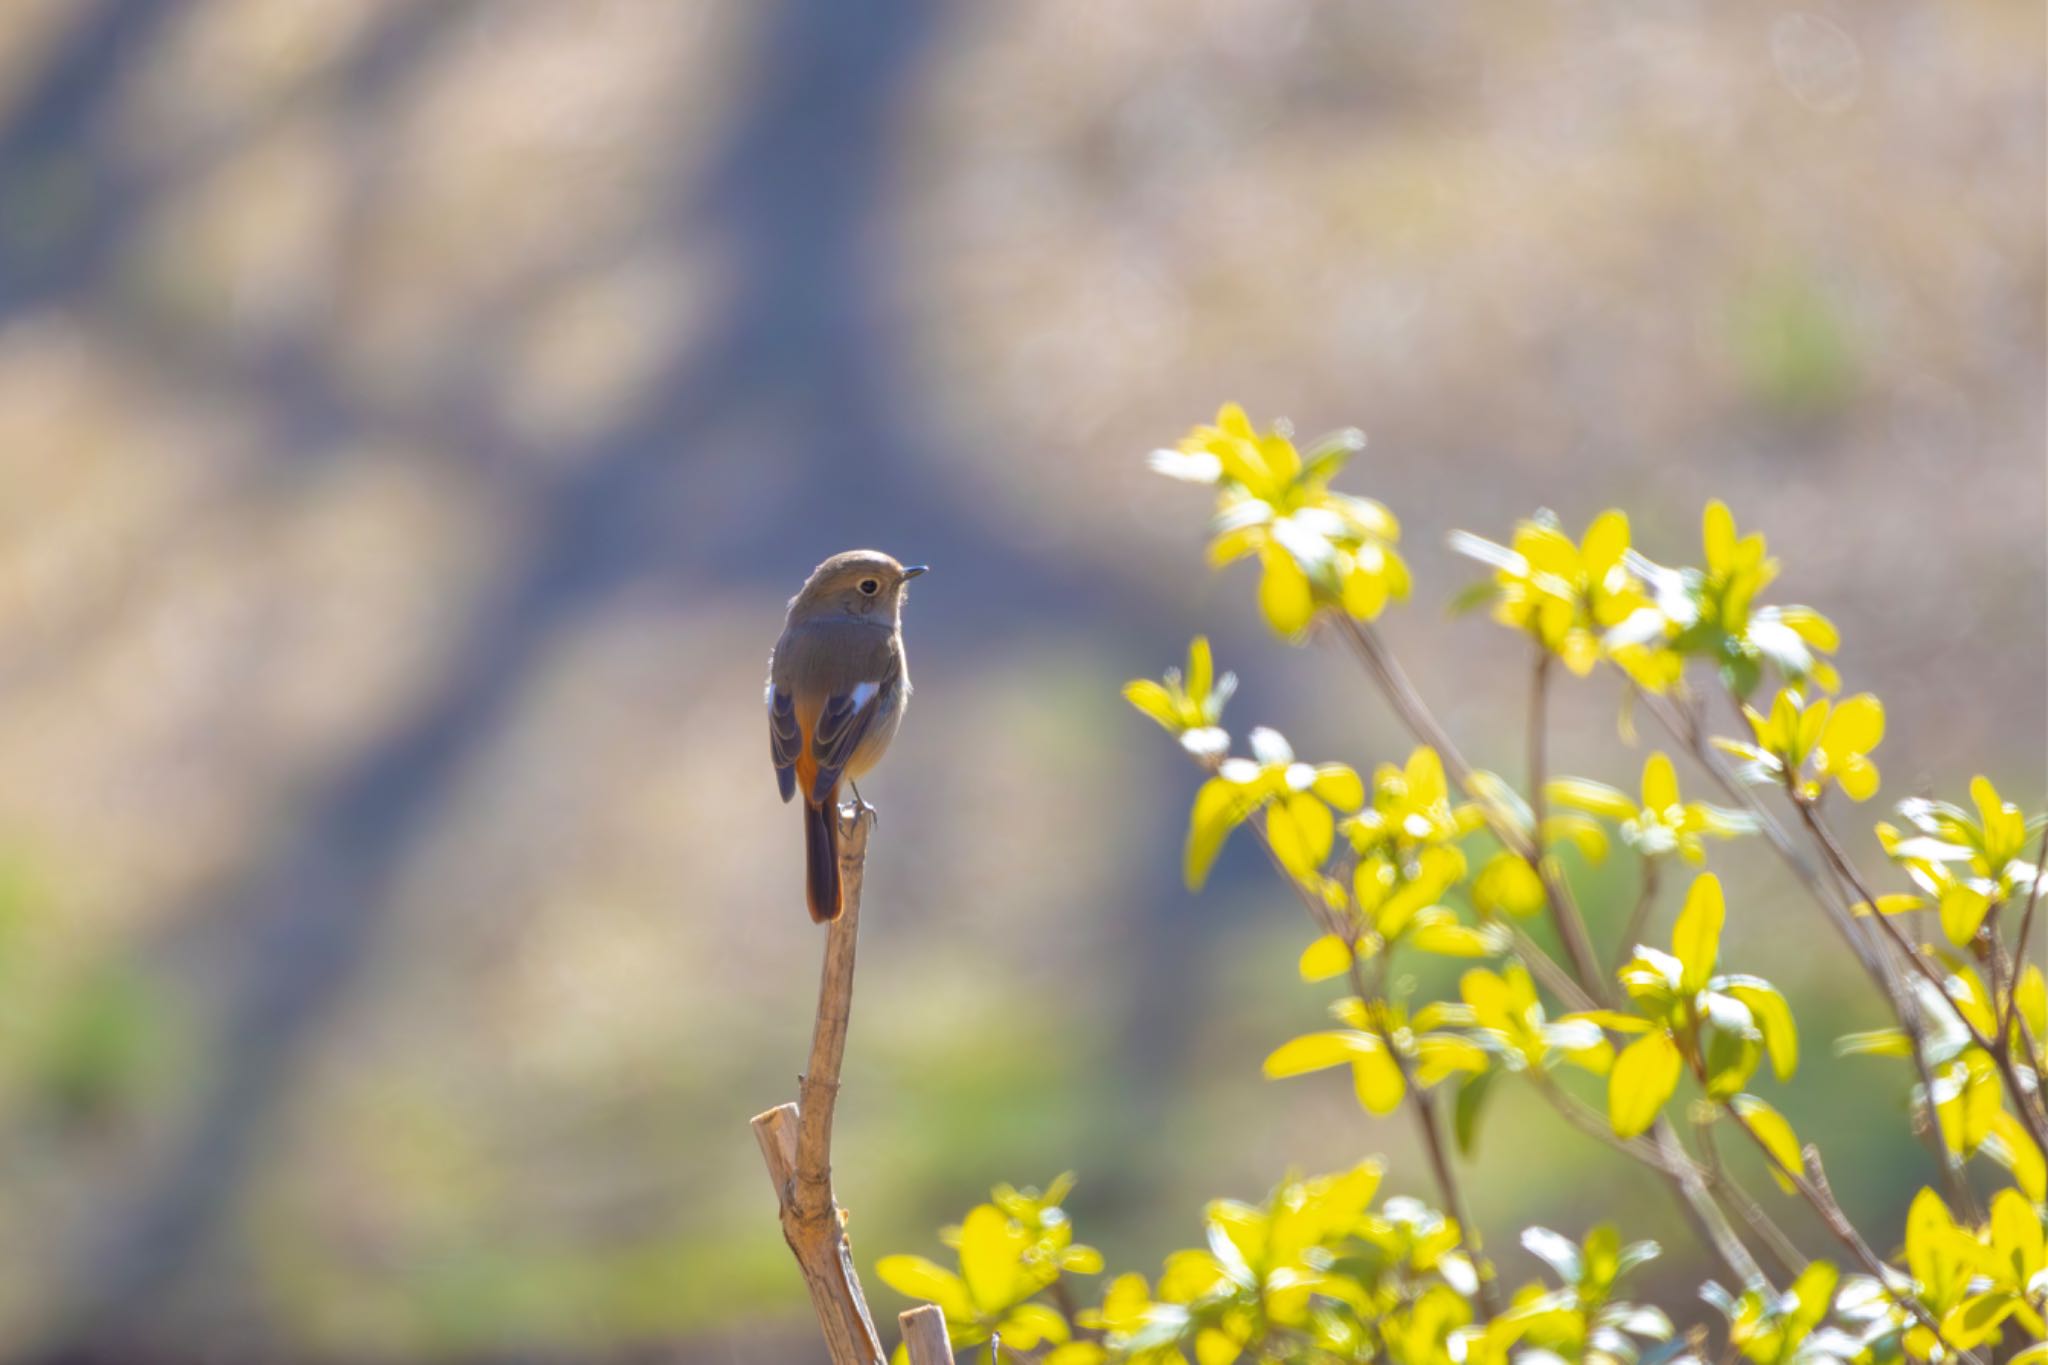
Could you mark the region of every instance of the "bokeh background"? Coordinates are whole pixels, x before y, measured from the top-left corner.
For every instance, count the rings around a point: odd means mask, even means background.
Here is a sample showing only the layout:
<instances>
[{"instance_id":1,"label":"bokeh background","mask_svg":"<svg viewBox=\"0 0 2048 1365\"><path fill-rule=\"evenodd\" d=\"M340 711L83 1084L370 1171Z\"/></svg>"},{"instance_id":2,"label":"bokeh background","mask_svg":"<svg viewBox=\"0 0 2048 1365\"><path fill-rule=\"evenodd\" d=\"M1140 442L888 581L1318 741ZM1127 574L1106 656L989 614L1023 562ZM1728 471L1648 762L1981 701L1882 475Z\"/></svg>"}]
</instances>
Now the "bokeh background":
<instances>
[{"instance_id":1,"label":"bokeh background","mask_svg":"<svg viewBox=\"0 0 2048 1365\"><path fill-rule=\"evenodd\" d=\"M1402 516L1419 593L1387 631L1477 761L1515 772L1525 654L1495 626L1442 611L1473 570L1443 549L1453 526L1496 535L1545 504L1574 524L1619 503L1654 556L1694 558L1701 504L1718 494L1785 559L1777 596L1836 616L1847 683L1888 701L1884 803L1986 773L2030 805L2044 792L2044 40L2042 7L2014 0L1445 4L1432 0L1064 0L989 6L801 0L10 0L0 32L0 1350L87 1349L122 1360L807 1362L818 1355L745 1119L792 1094L811 1016L819 938L801 912L798 819L775 800L758 690L786 596L824 554L865 543L933 564L908 612L918 702L885 769L837 1170L860 1256L919 1249L991 1184L1078 1169L1082 1236L1138 1269L1197 1235L1201 1200L1384 1151L1395 1188L1425 1190L1404 1123L1368 1121L1338 1083L1262 1084L1256 1064L1324 1004L1293 977L1298 919L1247 849L1196 899L1176 875L1188 766L1116 693L1207 630L1246 685L1231 715L1366 768L1409 747L1335 648L1286 649L1260 630L1248 579L1199 567L1203 497L1145 473L1142 456L1231 398L1311 432L1355 423L1372 439L1344 481ZM1828 1145L1838 1188L1883 1229L1922 1179L1894 1063L1829 1057L1828 1034L1874 1024L1846 957L1754 852L1733 854L1731 953L1785 981L1810 1040L1791 1118ZM1650 1283L1682 1319L1705 1269L1656 1188L1509 1097L1471 1177L1486 1225L1584 1227L1601 1208L1670 1247ZM1560 699L1557 767L1633 784L1608 680ZM1625 856L1586 883L1603 925L1634 876Z\"/></svg>"}]
</instances>

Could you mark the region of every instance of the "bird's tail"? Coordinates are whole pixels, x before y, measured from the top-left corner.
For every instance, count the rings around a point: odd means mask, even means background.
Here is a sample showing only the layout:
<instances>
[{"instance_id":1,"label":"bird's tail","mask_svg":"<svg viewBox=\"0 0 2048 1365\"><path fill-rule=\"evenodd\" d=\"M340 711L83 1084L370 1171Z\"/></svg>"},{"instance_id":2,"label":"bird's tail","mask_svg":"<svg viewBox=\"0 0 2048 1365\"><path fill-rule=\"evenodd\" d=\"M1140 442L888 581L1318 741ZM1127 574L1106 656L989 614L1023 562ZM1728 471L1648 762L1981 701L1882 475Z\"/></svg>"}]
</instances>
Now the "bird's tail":
<instances>
[{"instance_id":1,"label":"bird's tail","mask_svg":"<svg viewBox=\"0 0 2048 1365\"><path fill-rule=\"evenodd\" d=\"M814 922L825 922L837 919L842 909L838 851L838 816L836 800L829 796L826 801L816 804L805 801L806 885L808 909Z\"/></svg>"}]
</instances>

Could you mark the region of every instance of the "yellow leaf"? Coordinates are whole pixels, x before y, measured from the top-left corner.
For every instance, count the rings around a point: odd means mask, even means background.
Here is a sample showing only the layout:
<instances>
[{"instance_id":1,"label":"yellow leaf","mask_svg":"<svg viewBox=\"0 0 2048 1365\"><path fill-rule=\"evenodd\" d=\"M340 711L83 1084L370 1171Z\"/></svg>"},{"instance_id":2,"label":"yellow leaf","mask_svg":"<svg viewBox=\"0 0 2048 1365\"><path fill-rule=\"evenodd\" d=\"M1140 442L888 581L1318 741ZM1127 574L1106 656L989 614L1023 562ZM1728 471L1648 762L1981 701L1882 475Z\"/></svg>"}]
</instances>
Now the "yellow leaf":
<instances>
[{"instance_id":1,"label":"yellow leaf","mask_svg":"<svg viewBox=\"0 0 2048 1365\"><path fill-rule=\"evenodd\" d=\"M1301 954L1298 968L1302 981L1314 983L1344 975L1349 969L1352 961L1352 951L1343 938L1333 934L1326 934L1313 941Z\"/></svg>"},{"instance_id":2,"label":"yellow leaf","mask_svg":"<svg viewBox=\"0 0 2048 1365\"><path fill-rule=\"evenodd\" d=\"M1831 621L1820 613L1809 608L1792 606L1780 609L1780 620L1797 634L1813 649L1825 653L1834 653L1839 647L1839 633Z\"/></svg>"},{"instance_id":3,"label":"yellow leaf","mask_svg":"<svg viewBox=\"0 0 2048 1365\"><path fill-rule=\"evenodd\" d=\"M1443 956L1481 958L1490 956L1497 950L1494 942L1479 929L1457 923L1453 919L1443 918L1421 923L1411 933L1409 940L1419 950Z\"/></svg>"},{"instance_id":4,"label":"yellow leaf","mask_svg":"<svg viewBox=\"0 0 2048 1365\"><path fill-rule=\"evenodd\" d=\"M1239 1359L1242 1353L1242 1347L1237 1341L1219 1330L1204 1327L1198 1332L1195 1345L1197 1365L1231 1365Z\"/></svg>"},{"instance_id":5,"label":"yellow leaf","mask_svg":"<svg viewBox=\"0 0 2048 1365\"><path fill-rule=\"evenodd\" d=\"M1546 893L1540 878L1524 859L1510 852L1502 851L1492 856L1472 885L1471 894L1475 905L1484 912L1526 917L1539 913L1547 903Z\"/></svg>"},{"instance_id":6,"label":"yellow leaf","mask_svg":"<svg viewBox=\"0 0 2048 1365\"><path fill-rule=\"evenodd\" d=\"M1251 812L1252 803L1243 788L1220 777L1210 779L1199 789L1191 810L1189 830L1184 858L1184 878L1190 890L1198 890L1203 884L1229 832Z\"/></svg>"},{"instance_id":7,"label":"yellow leaf","mask_svg":"<svg viewBox=\"0 0 2048 1365\"><path fill-rule=\"evenodd\" d=\"M1609 848L1609 842L1605 831L1594 821L1579 815L1554 815L1545 819L1542 826L1542 838L1546 846L1565 843L1571 844L1588 863L1596 865L1603 861Z\"/></svg>"},{"instance_id":8,"label":"yellow leaf","mask_svg":"<svg viewBox=\"0 0 2048 1365\"><path fill-rule=\"evenodd\" d=\"M1338 809L1348 812L1359 810L1364 801L1364 789L1362 781L1356 771L1347 765L1338 762L1318 765L1312 789L1314 794Z\"/></svg>"},{"instance_id":9,"label":"yellow leaf","mask_svg":"<svg viewBox=\"0 0 2048 1365\"><path fill-rule=\"evenodd\" d=\"M1417 1072L1418 1081L1425 1086L1433 1085L1450 1075L1458 1073L1480 1073L1488 1070L1488 1057L1484 1049L1466 1039L1450 1034L1431 1034L1417 1040L1418 1065Z\"/></svg>"},{"instance_id":10,"label":"yellow leaf","mask_svg":"<svg viewBox=\"0 0 2048 1365\"><path fill-rule=\"evenodd\" d=\"M1263 1073L1270 1079L1286 1078L1349 1063L1359 1056L1378 1049L1381 1045L1375 1036L1359 1031L1327 1031L1298 1036L1281 1045L1264 1060Z\"/></svg>"},{"instance_id":11,"label":"yellow leaf","mask_svg":"<svg viewBox=\"0 0 2048 1365\"><path fill-rule=\"evenodd\" d=\"M1609 819L1619 821L1633 818L1637 813L1636 803L1620 790L1602 783L1580 778L1559 778L1546 783L1545 792L1550 804L1580 810Z\"/></svg>"},{"instance_id":12,"label":"yellow leaf","mask_svg":"<svg viewBox=\"0 0 2048 1365\"><path fill-rule=\"evenodd\" d=\"M1884 711L1881 703L1873 694L1863 693L1841 701L1828 716L1819 738L1819 746L1832 760L1850 754L1867 754L1881 743L1884 733Z\"/></svg>"},{"instance_id":13,"label":"yellow leaf","mask_svg":"<svg viewBox=\"0 0 2048 1365\"><path fill-rule=\"evenodd\" d=\"M1796 1070L1798 1054L1796 1024L1785 998L1774 988L1756 978L1743 978L1729 984L1727 991L1748 1008L1760 1032L1775 1075L1780 1080L1789 1079Z\"/></svg>"},{"instance_id":14,"label":"yellow leaf","mask_svg":"<svg viewBox=\"0 0 2048 1365\"><path fill-rule=\"evenodd\" d=\"M892 1255L880 1258L876 1264L876 1273L883 1282L908 1298L937 1304L949 1320L960 1321L972 1320L976 1312L961 1277L921 1256Z\"/></svg>"},{"instance_id":15,"label":"yellow leaf","mask_svg":"<svg viewBox=\"0 0 2048 1365\"><path fill-rule=\"evenodd\" d=\"M1992 1121L1990 1136L1983 1148L2009 1170L2020 1190L2037 1203L2048 1201L2048 1162L2022 1122L2002 1108Z\"/></svg>"},{"instance_id":16,"label":"yellow leaf","mask_svg":"<svg viewBox=\"0 0 2048 1365\"><path fill-rule=\"evenodd\" d=\"M985 1312L998 1312L1020 1299L1020 1258L1030 1239L995 1205L983 1204L971 1210L962 1224L959 1254L962 1277L975 1304Z\"/></svg>"},{"instance_id":17,"label":"yellow leaf","mask_svg":"<svg viewBox=\"0 0 2048 1365\"><path fill-rule=\"evenodd\" d=\"M1727 571L1733 564L1736 539L1736 529L1732 514L1726 504L1717 499L1708 502L1703 519L1703 547L1706 566L1710 573L1718 575Z\"/></svg>"},{"instance_id":18,"label":"yellow leaf","mask_svg":"<svg viewBox=\"0 0 2048 1365\"><path fill-rule=\"evenodd\" d=\"M1930 1188L1923 1188L1910 1204L1905 1227L1904 1240L1908 1270L1931 1301L1939 1303L1950 1297L1948 1290L1954 1274L1959 1271L1947 1249L1956 1232L1954 1220L1942 1198Z\"/></svg>"},{"instance_id":19,"label":"yellow leaf","mask_svg":"<svg viewBox=\"0 0 2048 1365\"><path fill-rule=\"evenodd\" d=\"M1751 1095L1738 1093L1731 1102L1735 1110L1747 1123L1761 1141L1773 1160L1772 1176L1787 1194L1796 1192L1796 1185L1787 1172L1804 1175L1803 1159L1797 1135L1787 1120L1767 1103Z\"/></svg>"},{"instance_id":20,"label":"yellow leaf","mask_svg":"<svg viewBox=\"0 0 2048 1365\"><path fill-rule=\"evenodd\" d=\"M1878 766L1861 753L1849 755L1833 772L1844 794L1854 801L1861 802L1870 799L1879 790L1881 778Z\"/></svg>"},{"instance_id":21,"label":"yellow leaf","mask_svg":"<svg viewBox=\"0 0 2048 1365\"><path fill-rule=\"evenodd\" d=\"M1265 829L1275 855L1285 869L1298 879L1307 880L1318 870L1330 851L1334 833L1334 819L1328 807L1312 793L1296 792L1268 806Z\"/></svg>"},{"instance_id":22,"label":"yellow leaf","mask_svg":"<svg viewBox=\"0 0 2048 1365\"><path fill-rule=\"evenodd\" d=\"M1343 576L1341 584L1341 601L1346 612L1357 619L1369 621L1376 619L1384 609L1389 597L1389 580L1385 575L1373 572L1361 565L1354 565Z\"/></svg>"},{"instance_id":23,"label":"yellow leaf","mask_svg":"<svg viewBox=\"0 0 2048 1365\"><path fill-rule=\"evenodd\" d=\"M1170 694L1160 683L1149 679L1138 679L1125 683L1121 694L1136 708L1170 730L1179 730L1180 719Z\"/></svg>"},{"instance_id":24,"label":"yellow leaf","mask_svg":"<svg viewBox=\"0 0 2048 1365\"><path fill-rule=\"evenodd\" d=\"M1923 897L1914 894L1898 893L1877 896L1876 912L1883 915L1893 915L1921 909L1926 903ZM1869 902L1858 901L1851 908L1857 916L1867 916L1873 912Z\"/></svg>"},{"instance_id":25,"label":"yellow leaf","mask_svg":"<svg viewBox=\"0 0 2048 1365\"><path fill-rule=\"evenodd\" d=\"M1403 770L1409 802L1419 807L1425 807L1447 799L1447 788L1441 759L1433 748L1423 745L1412 751Z\"/></svg>"},{"instance_id":26,"label":"yellow leaf","mask_svg":"<svg viewBox=\"0 0 2048 1365\"><path fill-rule=\"evenodd\" d=\"M1644 808L1659 813L1681 802L1674 766L1668 756L1661 751L1655 751L1649 757L1644 766L1641 789Z\"/></svg>"},{"instance_id":27,"label":"yellow leaf","mask_svg":"<svg viewBox=\"0 0 2048 1365\"><path fill-rule=\"evenodd\" d=\"M1293 637L1306 627L1313 613L1313 599L1309 580L1291 554L1276 544L1268 544L1261 552L1262 575L1259 591L1259 600L1262 611L1272 628L1282 636Z\"/></svg>"},{"instance_id":28,"label":"yellow leaf","mask_svg":"<svg viewBox=\"0 0 2048 1365\"><path fill-rule=\"evenodd\" d=\"M1707 872L1694 880L1685 905L1676 922L1673 934L1673 952L1684 965L1679 990L1691 995L1705 988L1717 961L1719 940L1725 917L1725 905L1718 877Z\"/></svg>"},{"instance_id":29,"label":"yellow leaf","mask_svg":"<svg viewBox=\"0 0 2048 1365\"><path fill-rule=\"evenodd\" d=\"M1185 691L1188 696L1198 701L1208 695L1213 685L1213 656L1209 642L1205 636L1196 635L1190 642L1187 676L1185 682Z\"/></svg>"},{"instance_id":30,"label":"yellow leaf","mask_svg":"<svg viewBox=\"0 0 2048 1365\"><path fill-rule=\"evenodd\" d=\"M1681 1072L1681 1055L1673 1038L1661 1031L1644 1036L1620 1052L1609 1074L1608 1100L1610 1123L1616 1134L1624 1139L1635 1137L1650 1127L1676 1087Z\"/></svg>"},{"instance_id":31,"label":"yellow leaf","mask_svg":"<svg viewBox=\"0 0 2048 1365\"><path fill-rule=\"evenodd\" d=\"M1582 541L1580 556L1588 573L1596 582L1611 568L1620 563L1629 546L1630 530L1626 513L1617 509L1609 509L1598 516L1588 528Z\"/></svg>"},{"instance_id":32,"label":"yellow leaf","mask_svg":"<svg viewBox=\"0 0 2048 1365\"><path fill-rule=\"evenodd\" d=\"M1381 1049L1358 1054L1353 1060L1353 1074L1355 1091L1362 1106L1373 1115L1385 1115L1398 1107L1405 1093L1405 1084L1399 1065Z\"/></svg>"},{"instance_id":33,"label":"yellow leaf","mask_svg":"<svg viewBox=\"0 0 2048 1365\"><path fill-rule=\"evenodd\" d=\"M1976 935L1989 909L1989 898L1959 879L1943 886L1940 897L1940 918L1944 934L1957 946L1967 946Z\"/></svg>"}]
</instances>

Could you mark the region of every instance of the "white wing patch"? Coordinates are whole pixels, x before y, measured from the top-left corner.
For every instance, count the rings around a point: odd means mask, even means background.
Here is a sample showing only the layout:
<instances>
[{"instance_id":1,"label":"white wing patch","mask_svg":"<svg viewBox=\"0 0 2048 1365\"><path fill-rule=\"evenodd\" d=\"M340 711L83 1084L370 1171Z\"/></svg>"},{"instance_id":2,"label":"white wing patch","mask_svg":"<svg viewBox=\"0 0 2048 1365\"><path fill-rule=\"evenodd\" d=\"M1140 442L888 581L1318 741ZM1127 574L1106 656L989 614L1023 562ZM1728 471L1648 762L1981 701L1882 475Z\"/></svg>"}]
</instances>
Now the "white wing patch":
<instances>
[{"instance_id":1,"label":"white wing patch","mask_svg":"<svg viewBox=\"0 0 2048 1365\"><path fill-rule=\"evenodd\" d=\"M858 711L866 706L875 696L880 688L877 682L863 682L852 689L849 695L852 705L852 710Z\"/></svg>"}]
</instances>

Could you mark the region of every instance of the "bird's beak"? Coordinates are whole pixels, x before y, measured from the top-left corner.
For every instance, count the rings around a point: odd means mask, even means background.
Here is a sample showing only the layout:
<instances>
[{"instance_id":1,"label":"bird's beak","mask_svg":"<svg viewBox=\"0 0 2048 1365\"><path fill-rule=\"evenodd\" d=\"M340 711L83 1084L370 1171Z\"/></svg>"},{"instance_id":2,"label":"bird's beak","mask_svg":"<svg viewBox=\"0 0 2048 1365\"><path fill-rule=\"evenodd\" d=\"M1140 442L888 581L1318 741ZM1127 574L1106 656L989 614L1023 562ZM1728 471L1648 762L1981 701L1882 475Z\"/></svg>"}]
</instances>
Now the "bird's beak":
<instances>
[{"instance_id":1,"label":"bird's beak","mask_svg":"<svg viewBox=\"0 0 2048 1365\"><path fill-rule=\"evenodd\" d=\"M902 576L905 581L920 576L928 571L929 565L920 565L905 566Z\"/></svg>"}]
</instances>

